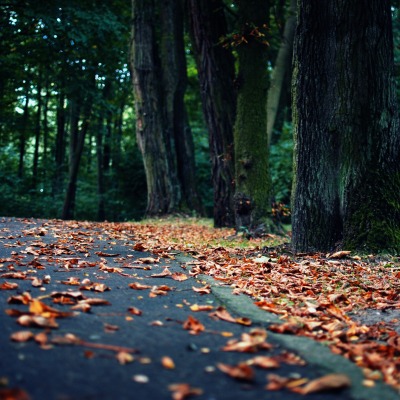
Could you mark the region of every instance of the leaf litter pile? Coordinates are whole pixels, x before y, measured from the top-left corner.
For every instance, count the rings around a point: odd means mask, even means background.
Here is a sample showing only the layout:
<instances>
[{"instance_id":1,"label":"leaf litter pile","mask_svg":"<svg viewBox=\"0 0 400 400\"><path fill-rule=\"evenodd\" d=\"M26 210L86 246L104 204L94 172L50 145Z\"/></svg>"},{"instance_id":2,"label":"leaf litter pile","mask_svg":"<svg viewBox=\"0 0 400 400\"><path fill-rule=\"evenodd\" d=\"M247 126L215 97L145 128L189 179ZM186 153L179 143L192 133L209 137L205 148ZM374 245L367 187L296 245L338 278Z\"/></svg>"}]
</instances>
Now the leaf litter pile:
<instances>
[{"instance_id":1,"label":"leaf litter pile","mask_svg":"<svg viewBox=\"0 0 400 400\"><path fill-rule=\"evenodd\" d=\"M0 259L0 290L9 292L7 314L14 318L21 329L12 333L9 339L15 342L34 341L44 349L65 345L84 347L86 358L93 357L98 349L112 352L119 364L125 365L138 358L144 365L149 360L144 356L138 356L139 349L84 340L72 333L61 335L55 334L63 320L108 304L106 295L110 288L104 282L93 282L88 278L64 277L59 281L67 289L47 294L46 287L54 277L49 275L38 278L35 274L47 263L55 264L62 272L95 267L108 274L116 274L129 277L127 285L130 289L154 298L168 295L174 288L164 284L149 285L132 278L131 271L146 271L156 282L158 278L167 278L176 284L203 275L210 275L218 285L231 287L233 294L247 294L259 308L279 316L282 323L270 325L268 329L275 332L310 337L329 346L332 351L349 359L362 368L365 377L363 385L373 387L378 380L382 380L396 389L400 390L400 342L397 316L400 306L400 267L396 258L382 260L372 255L363 257L347 252L327 254L291 254L283 243L285 239L270 235L266 238L249 240L235 236L233 231L228 229L215 229L192 220L169 219L136 223L94 223L52 220L44 221L27 220L29 227L14 237L4 229L0 233L3 245L13 248L11 257ZM253 328L239 338L230 338L230 332L220 333L228 338L221 350L228 352L253 353L247 360L233 365L219 362L209 367L210 371L218 370L236 380L247 382L254 381L254 368L277 369L281 363L304 364L303 360L290 352L271 356L265 354L270 348L266 329ZM286 389L301 394L348 387L351 383L345 375L331 374L312 380L299 376L287 377L269 373L264 387L268 390ZM253 323L245 317L234 317L226 309L208 304L186 304L192 313L182 323L182 328L192 335L202 334L208 328L194 315L199 312L209 312L209 317L249 327ZM152 252L152 256L131 260L116 253L97 251L99 262L88 261L94 238L103 235L109 240L123 241L131 250ZM186 383L170 383L169 388L173 399L181 399L202 394L202 389ZM171 272L167 265L153 273L153 267L162 259L173 259L180 252L190 255L191 259L182 265L182 272ZM375 310L383 315L394 316L371 321L358 318L366 310ZM38 295L19 290L19 280L29 280ZM160 363L165 370L176 369L175 361L168 356L163 356ZM0 393L5 398L24 398L24 393L6 396L17 389L3 388ZM127 310L126 320L142 315L142 310L133 306ZM147 383L149 379L145 374L136 374L131 378L137 383ZM201 294L210 294L210 287L195 285L192 289ZM108 332L117 331L119 327L107 323L104 328ZM56 243L44 240L51 234L58 239ZM164 322L156 319L151 325L162 326ZM105 294L97 298L96 293Z\"/></svg>"}]
</instances>

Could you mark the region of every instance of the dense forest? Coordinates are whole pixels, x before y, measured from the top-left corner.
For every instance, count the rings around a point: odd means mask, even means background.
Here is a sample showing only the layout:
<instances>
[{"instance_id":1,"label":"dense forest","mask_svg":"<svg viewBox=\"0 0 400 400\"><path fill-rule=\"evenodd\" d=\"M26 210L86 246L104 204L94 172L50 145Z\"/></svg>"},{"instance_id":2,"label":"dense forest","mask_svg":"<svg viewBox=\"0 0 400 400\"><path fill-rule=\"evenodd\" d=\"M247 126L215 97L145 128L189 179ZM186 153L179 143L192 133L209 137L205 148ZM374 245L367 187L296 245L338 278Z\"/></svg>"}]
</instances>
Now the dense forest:
<instances>
[{"instance_id":1,"label":"dense forest","mask_svg":"<svg viewBox=\"0 0 400 400\"><path fill-rule=\"evenodd\" d=\"M372 0L356 2L336 0L330 5L314 0L235 1L211 0L143 0L98 2L93 0L56 0L45 2L15 0L1 2L0 59L0 215L8 216L123 221L173 213L213 217L216 226L233 226L248 233L280 231L282 222L290 223L290 208L293 215L293 246L300 251L338 247L399 249L400 207L397 194L400 187L397 93L392 77L399 79L400 51L398 2Z\"/></svg>"}]
</instances>

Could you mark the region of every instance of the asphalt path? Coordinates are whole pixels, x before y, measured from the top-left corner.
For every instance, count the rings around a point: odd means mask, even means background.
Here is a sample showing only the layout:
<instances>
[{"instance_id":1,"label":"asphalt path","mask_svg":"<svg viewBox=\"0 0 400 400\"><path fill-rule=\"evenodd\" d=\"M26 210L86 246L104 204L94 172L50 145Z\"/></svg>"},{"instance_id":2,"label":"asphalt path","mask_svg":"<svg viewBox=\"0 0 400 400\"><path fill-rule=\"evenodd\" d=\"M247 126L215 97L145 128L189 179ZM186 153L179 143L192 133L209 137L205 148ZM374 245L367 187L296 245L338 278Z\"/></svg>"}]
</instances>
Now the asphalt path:
<instances>
[{"instance_id":1,"label":"asphalt path","mask_svg":"<svg viewBox=\"0 0 400 400\"><path fill-rule=\"evenodd\" d=\"M212 400L227 399L324 399L396 399L399 395L381 383L370 389L362 386L362 373L346 360L330 354L328 349L307 339L267 332L265 350L258 347L255 353L222 350L230 340L243 340L243 334L254 335L264 331L276 317L257 309L248 298L232 295L230 291L208 277L190 275L189 259L178 254L173 258L159 258L153 254L134 250L134 240L111 237L105 229L92 230L89 224L81 224L62 230L62 222L54 225L45 221L4 218L0 220L0 284L13 283L19 287L0 290L0 399L66 400L73 399L180 399L173 384L190 385L191 398ZM352 387L340 390L301 395L286 389L266 390L267 374L276 374L284 377L316 379L326 374L344 372L352 379ZM268 369L251 366L255 374L252 380L235 379L219 369L221 365L235 366L257 356L269 356L280 361L278 368ZM64 318L55 317L56 327L35 327L31 321L30 304L19 304L23 293L40 305L44 304L67 314ZM252 325L224 321L212 314L222 306L235 319L245 323L251 317ZM20 331L30 331L37 338L24 342L11 340ZM297 354L306 361L306 365L292 365L286 362L289 354ZM192 289L210 287L210 294L202 294ZM210 310L196 312L196 305L207 306ZM138 291L137 284L149 287ZM13 389L15 397L5 397ZM187 276L187 280L175 280ZM28 326L20 325L23 320Z\"/></svg>"}]
</instances>

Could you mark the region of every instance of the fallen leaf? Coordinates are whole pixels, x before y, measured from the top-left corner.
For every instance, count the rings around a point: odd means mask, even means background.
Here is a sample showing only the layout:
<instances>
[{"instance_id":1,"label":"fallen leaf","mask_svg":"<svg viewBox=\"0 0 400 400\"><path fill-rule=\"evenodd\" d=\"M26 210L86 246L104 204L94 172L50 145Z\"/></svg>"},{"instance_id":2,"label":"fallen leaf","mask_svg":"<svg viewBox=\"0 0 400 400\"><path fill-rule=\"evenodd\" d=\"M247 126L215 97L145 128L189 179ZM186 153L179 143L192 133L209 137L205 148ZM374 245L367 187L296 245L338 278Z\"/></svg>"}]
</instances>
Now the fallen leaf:
<instances>
[{"instance_id":1,"label":"fallen leaf","mask_svg":"<svg viewBox=\"0 0 400 400\"><path fill-rule=\"evenodd\" d=\"M40 279L36 277L34 277L31 284L32 284L33 287L41 287L43 285L43 281Z\"/></svg>"},{"instance_id":2,"label":"fallen leaf","mask_svg":"<svg viewBox=\"0 0 400 400\"><path fill-rule=\"evenodd\" d=\"M203 394L203 390L199 388L192 388L189 384L185 383L175 383L177 384L172 384L168 386L168 388L172 393L172 399L175 400L183 400L189 397L190 396L196 396L201 395Z\"/></svg>"},{"instance_id":3,"label":"fallen leaf","mask_svg":"<svg viewBox=\"0 0 400 400\"><path fill-rule=\"evenodd\" d=\"M16 342L25 342L30 340L34 338L34 334L30 331L17 331L19 332L14 332L11 336L11 340L15 341ZM1 396L0 398L1 400Z\"/></svg>"},{"instance_id":4,"label":"fallen leaf","mask_svg":"<svg viewBox=\"0 0 400 400\"><path fill-rule=\"evenodd\" d=\"M236 365L231 366L223 363L217 363L217 367L223 372L231 377L239 380L243 380L250 381L254 380L255 375L254 371L250 366L245 363L240 363Z\"/></svg>"},{"instance_id":5,"label":"fallen leaf","mask_svg":"<svg viewBox=\"0 0 400 400\"><path fill-rule=\"evenodd\" d=\"M273 369L278 368L280 367L280 363L277 359L273 357L263 356L257 356L247 361L246 360L246 364L266 369Z\"/></svg>"},{"instance_id":6,"label":"fallen leaf","mask_svg":"<svg viewBox=\"0 0 400 400\"><path fill-rule=\"evenodd\" d=\"M136 262L138 263L147 264L158 263L160 259L158 258L148 257L144 257L146 258L138 258Z\"/></svg>"},{"instance_id":7,"label":"fallen leaf","mask_svg":"<svg viewBox=\"0 0 400 400\"><path fill-rule=\"evenodd\" d=\"M162 366L166 369L173 369L175 368L175 364L172 358L167 356L163 356L165 357L162 357L161 362Z\"/></svg>"},{"instance_id":8,"label":"fallen leaf","mask_svg":"<svg viewBox=\"0 0 400 400\"><path fill-rule=\"evenodd\" d=\"M19 285L16 283L14 283L8 282L7 281L0 284L0 290L10 290L17 289Z\"/></svg>"},{"instance_id":9,"label":"fallen leaf","mask_svg":"<svg viewBox=\"0 0 400 400\"><path fill-rule=\"evenodd\" d=\"M31 293L25 292L21 295L12 296L7 299L7 303L12 304L22 304L26 305L30 303L32 299L32 298L30 294Z\"/></svg>"},{"instance_id":10,"label":"fallen leaf","mask_svg":"<svg viewBox=\"0 0 400 400\"><path fill-rule=\"evenodd\" d=\"M50 328L55 329L53 328L58 328L58 325L54 318L46 318L39 315L29 316L31 315L21 315L17 320L18 323L23 326L33 327Z\"/></svg>"},{"instance_id":11,"label":"fallen leaf","mask_svg":"<svg viewBox=\"0 0 400 400\"><path fill-rule=\"evenodd\" d=\"M128 285L129 287L135 290L141 290L150 289L151 287L152 286L140 284L139 282L133 282Z\"/></svg>"},{"instance_id":12,"label":"fallen leaf","mask_svg":"<svg viewBox=\"0 0 400 400\"><path fill-rule=\"evenodd\" d=\"M115 357L121 365L126 365L124 364L130 363L134 361L134 358L131 353L121 351L117 353Z\"/></svg>"},{"instance_id":13,"label":"fallen leaf","mask_svg":"<svg viewBox=\"0 0 400 400\"><path fill-rule=\"evenodd\" d=\"M169 276L173 275L172 274L168 267L165 267L163 271L161 273L155 274L151 274L150 277L155 278L163 278Z\"/></svg>"},{"instance_id":14,"label":"fallen leaf","mask_svg":"<svg viewBox=\"0 0 400 400\"><path fill-rule=\"evenodd\" d=\"M31 397L29 396L27 392L22 389L18 388L0 388L0 399L3 400L31 400Z\"/></svg>"},{"instance_id":15,"label":"fallen leaf","mask_svg":"<svg viewBox=\"0 0 400 400\"><path fill-rule=\"evenodd\" d=\"M115 253L111 253L113 254L102 252L103 251L99 251L94 253L100 257L117 257L121 254Z\"/></svg>"},{"instance_id":16,"label":"fallen leaf","mask_svg":"<svg viewBox=\"0 0 400 400\"><path fill-rule=\"evenodd\" d=\"M132 306L128 308L129 313L131 313L131 314L139 316L142 315L142 311L139 309L135 307Z\"/></svg>"},{"instance_id":17,"label":"fallen leaf","mask_svg":"<svg viewBox=\"0 0 400 400\"><path fill-rule=\"evenodd\" d=\"M345 258L351 254L351 251L339 251L327 256L330 258L337 259Z\"/></svg>"},{"instance_id":18,"label":"fallen leaf","mask_svg":"<svg viewBox=\"0 0 400 400\"><path fill-rule=\"evenodd\" d=\"M209 311L213 310L214 307L210 305L202 305L194 304L190 306L191 311L195 312L204 311Z\"/></svg>"},{"instance_id":19,"label":"fallen leaf","mask_svg":"<svg viewBox=\"0 0 400 400\"><path fill-rule=\"evenodd\" d=\"M171 278L177 281L184 281L190 278L185 274L183 273L176 272L171 275Z\"/></svg>"},{"instance_id":20,"label":"fallen leaf","mask_svg":"<svg viewBox=\"0 0 400 400\"><path fill-rule=\"evenodd\" d=\"M341 374L329 374L319 378L315 379L307 383L305 386L294 389L292 390L296 392L304 395L317 392L323 391L334 390L338 390L346 388L351 386L351 381L347 375Z\"/></svg>"},{"instance_id":21,"label":"fallen leaf","mask_svg":"<svg viewBox=\"0 0 400 400\"><path fill-rule=\"evenodd\" d=\"M206 285L204 286L199 288L197 287L192 287L192 288L194 291L203 295L204 294L210 294L211 292L211 287L210 285Z\"/></svg>"},{"instance_id":22,"label":"fallen leaf","mask_svg":"<svg viewBox=\"0 0 400 400\"><path fill-rule=\"evenodd\" d=\"M187 319L183 324L183 328L186 330L189 330L190 333L195 335L205 330L205 328L203 324L198 320L190 315L189 315Z\"/></svg>"}]
</instances>

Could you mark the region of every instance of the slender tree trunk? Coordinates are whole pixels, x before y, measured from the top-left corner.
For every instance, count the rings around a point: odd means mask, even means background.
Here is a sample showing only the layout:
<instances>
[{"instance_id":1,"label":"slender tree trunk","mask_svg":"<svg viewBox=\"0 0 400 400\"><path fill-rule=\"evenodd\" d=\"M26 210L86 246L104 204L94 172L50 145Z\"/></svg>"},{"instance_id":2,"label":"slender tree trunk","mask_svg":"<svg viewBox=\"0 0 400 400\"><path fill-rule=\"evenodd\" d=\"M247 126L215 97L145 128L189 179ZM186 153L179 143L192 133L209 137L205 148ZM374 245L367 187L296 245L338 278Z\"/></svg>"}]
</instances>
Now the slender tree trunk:
<instances>
[{"instance_id":1,"label":"slender tree trunk","mask_svg":"<svg viewBox=\"0 0 400 400\"><path fill-rule=\"evenodd\" d=\"M103 221L106 219L105 200L105 188L104 165L104 158L103 139L104 133L103 118L100 118L97 130L96 141L97 165L97 186L98 206L97 217L99 221Z\"/></svg>"},{"instance_id":2,"label":"slender tree trunk","mask_svg":"<svg viewBox=\"0 0 400 400\"><path fill-rule=\"evenodd\" d=\"M209 133L210 152L212 167L212 177L214 193L214 223L216 227L234 226L235 218L233 206L234 184L234 167L233 128L236 106L236 95L234 85L235 74L234 69L234 59L231 52L220 44L220 39L227 34L227 27L223 9L223 4L221 0L188 0L187 4L189 12L191 35L197 61L203 110Z\"/></svg>"},{"instance_id":3,"label":"slender tree trunk","mask_svg":"<svg viewBox=\"0 0 400 400\"><path fill-rule=\"evenodd\" d=\"M65 99L65 94L64 89L62 86L59 91L57 109L57 127L55 149L55 166L53 188L53 194L60 194L63 184L63 177L65 157L65 134L66 122Z\"/></svg>"},{"instance_id":4,"label":"slender tree trunk","mask_svg":"<svg viewBox=\"0 0 400 400\"><path fill-rule=\"evenodd\" d=\"M44 174L44 178L48 177L47 176L48 160L49 142L49 123L48 119L49 111L49 103L51 95L50 87L49 83L49 79L46 79L46 93L43 106L43 157L42 162Z\"/></svg>"},{"instance_id":5,"label":"slender tree trunk","mask_svg":"<svg viewBox=\"0 0 400 400\"><path fill-rule=\"evenodd\" d=\"M19 142L19 157L18 174L18 178L22 178L24 174L24 165L26 149L26 141L29 119L29 102L30 100L29 85L27 85L25 96L25 100L24 107L20 129Z\"/></svg>"},{"instance_id":6,"label":"slender tree trunk","mask_svg":"<svg viewBox=\"0 0 400 400\"><path fill-rule=\"evenodd\" d=\"M137 121L136 126L137 141L142 154L146 176L148 197L146 214L151 215L160 215L174 212L178 207L180 200L180 195L169 151L165 129L165 116L160 85L160 67L157 55L158 51L156 44L154 19L155 13L154 0L132 0L132 7L133 15L131 57L132 76L135 98L135 105Z\"/></svg>"},{"instance_id":7,"label":"slender tree trunk","mask_svg":"<svg viewBox=\"0 0 400 400\"><path fill-rule=\"evenodd\" d=\"M256 0L248 1L240 0L238 9L240 28L242 30L243 40L237 47L239 63L237 113L234 130L236 191L235 196L236 227L238 230L247 229L251 231L261 229L263 231L271 229L271 184L269 171L268 146L268 140L266 126L267 121L266 106L267 102L268 80L267 66L268 58L266 39L266 29L269 17L269 4L264 0Z\"/></svg>"},{"instance_id":8,"label":"slender tree trunk","mask_svg":"<svg viewBox=\"0 0 400 400\"><path fill-rule=\"evenodd\" d=\"M163 84L166 112L167 134L170 139L169 142L173 144L173 151L175 156L174 163L176 164L177 174L182 192L182 200L189 209L201 212L202 208L196 187L195 161L194 148L190 127L187 126L187 121L184 103L184 96L186 89L187 80L186 61L184 45L183 12L183 0L163 0L161 8L161 20L162 32L160 49L163 77Z\"/></svg>"},{"instance_id":9,"label":"slender tree trunk","mask_svg":"<svg viewBox=\"0 0 400 400\"><path fill-rule=\"evenodd\" d=\"M400 208L398 197L400 190L400 166L399 162L400 138L398 110L393 74L393 48L390 1L368 0L353 2L338 0L327 3L318 1L300 0L299 19L295 40L293 91L293 111L295 142L295 173L293 193L293 248L298 251L329 251L336 247L373 251L400 249Z\"/></svg>"},{"instance_id":10,"label":"slender tree trunk","mask_svg":"<svg viewBox=\"0 0 400 400\"><path fill-rule=\"evenodd\" d=\"M37 88L37 110L35 128L34 156L33 161L33 168L32 173L33 181L33 188L36 188L38 179L39 152L40 139L41 129L42 105L42 97L41 93L42 89L42 81L41 83L42 76L41 72L38 77L39 81Z\"/></svg>"},{"instance_id":11,"label":"slender tree trunk","mask_svg":"<svg viewBox=\"0 0 400 400\"><path fill-rule=\"evenodd\" d=\"M69 169L69 174L67 188L62 211L62 219L69 220L74 218L77 183L77 180L81 158L83 152L85 137L88 131L92 107L92 99L86 99L84 110L82 117L82 123L80 129L79 127L80 111L81 107L78 100L74 99L71 105L71 123L70 146Z\"/></svg>"},{"instance_id":12,"label":"slender tree trunk","mask_svg":"<svg viewBox=\"0 0 400 400\"><path fill-rule=\"evenodd\" d=\"M279 108L282 92L286 82L291 81L285 78L291 71L293 48L293 42L296 25L296 18L297 0L290 0L290 11L285 23L282 41L277 56L272 74L270 87L268 91L267 110L267 128L268 142L271 143L272 134Z\"/></svg>"}]
</instances>

